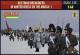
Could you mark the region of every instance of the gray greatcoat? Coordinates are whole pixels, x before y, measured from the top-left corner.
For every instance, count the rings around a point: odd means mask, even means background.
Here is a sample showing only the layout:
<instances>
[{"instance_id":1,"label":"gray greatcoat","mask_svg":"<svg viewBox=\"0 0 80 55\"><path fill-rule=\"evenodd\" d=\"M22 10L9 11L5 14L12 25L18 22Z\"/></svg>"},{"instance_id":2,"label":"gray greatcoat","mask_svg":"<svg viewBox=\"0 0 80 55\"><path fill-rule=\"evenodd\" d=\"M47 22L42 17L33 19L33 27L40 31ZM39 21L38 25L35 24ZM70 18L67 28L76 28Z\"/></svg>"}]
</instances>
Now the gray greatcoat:
<instances>
[{"instance_id":1,"label":"gray greatcoat","mask_svg":"<svg viewBox=\"0 0 80 55\"><path fill-rule=\"evenodd\" d=\"M41 44L40 39L40 34L41 33L38 32L34 33L33 45L33 47L38 48L40 48Z\"/></svg>"},{"instance_id":2,"label":"gray greatcoat","mask_svg":"<svg viewBox=\"0 0 80 55\"><path fill-rule=\"evenodd\" d=\"M41 44L45 44L46 38L46 34L47 33L43 32L41 34Z\"/></svg>"}]
</instances>

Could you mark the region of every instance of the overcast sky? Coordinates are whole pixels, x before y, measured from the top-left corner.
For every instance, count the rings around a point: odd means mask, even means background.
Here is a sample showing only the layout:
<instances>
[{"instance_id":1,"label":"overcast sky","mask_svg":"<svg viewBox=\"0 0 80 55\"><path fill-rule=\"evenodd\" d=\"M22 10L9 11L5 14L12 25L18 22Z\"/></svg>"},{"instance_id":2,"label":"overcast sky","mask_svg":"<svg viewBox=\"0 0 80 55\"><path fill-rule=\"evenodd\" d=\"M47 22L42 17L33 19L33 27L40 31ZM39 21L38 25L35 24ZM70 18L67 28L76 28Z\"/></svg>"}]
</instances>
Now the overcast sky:
<instances>
[{"instance_id":1,"label":"overcast sky","mask_svg":"<svg viewBox=\"0 0 80 55\"><path fill-rule=\"evenodd\" d=\"M25 29L24 28L26 25L34 27L41 25L39 24L41 23L43 27L47 27L48 29L48 25L51 23L53 23L56 27L57 25L62 26L63 24L63 28L66 24L67 23L71 23L71 27L73 28L75 32L79 32L79 11L77 10L1 10L1 29L5 29L6 27L6 25L4 19L3 12L6 11L10 11L15 12L13 11L19 12L19 19L7 19L9 26L14 29L19 29L17 28L21 29ZM76 12L77 16L76 17L72 16L73 12Z\"/></svg>"}]
</instances>

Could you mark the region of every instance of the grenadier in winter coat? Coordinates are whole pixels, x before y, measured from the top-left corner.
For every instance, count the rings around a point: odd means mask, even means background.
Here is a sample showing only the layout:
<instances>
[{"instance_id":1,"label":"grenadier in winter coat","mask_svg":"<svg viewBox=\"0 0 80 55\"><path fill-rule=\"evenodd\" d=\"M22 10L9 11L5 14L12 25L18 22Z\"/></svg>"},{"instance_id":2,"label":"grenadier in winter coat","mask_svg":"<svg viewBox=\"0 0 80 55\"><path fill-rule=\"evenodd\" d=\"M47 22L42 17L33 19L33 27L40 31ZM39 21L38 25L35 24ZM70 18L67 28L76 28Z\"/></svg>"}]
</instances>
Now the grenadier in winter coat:
<instances>
[{"instance_id":1,"label":"grenadier in winter coat","mask_svg":"<svg viewBox=\"0 0 80 55\"><path fill-rule=\"evenodd\" d=\"M56 55L56 51L55 44L55 32L56 30L54 25L52 24L50 24L49 27L48 31L49 29L49 36L47 40L49 48L48 46L48 54L51 55Z\"/></svg>"},{"instance_id":2,"label":"grenadier in winter coat","mask_svg":"<svg viewBox=\"0 0 80 55\"><path fill-rule=\"evenodd\" d=\"M76 36L72 34L73 29L71 28L65 28L64 31L65 29L65 33L66 41L67 49L66 53L69 54L77 54L77 49L74 48L78 43Z\"/></svg>"}]
</instances>

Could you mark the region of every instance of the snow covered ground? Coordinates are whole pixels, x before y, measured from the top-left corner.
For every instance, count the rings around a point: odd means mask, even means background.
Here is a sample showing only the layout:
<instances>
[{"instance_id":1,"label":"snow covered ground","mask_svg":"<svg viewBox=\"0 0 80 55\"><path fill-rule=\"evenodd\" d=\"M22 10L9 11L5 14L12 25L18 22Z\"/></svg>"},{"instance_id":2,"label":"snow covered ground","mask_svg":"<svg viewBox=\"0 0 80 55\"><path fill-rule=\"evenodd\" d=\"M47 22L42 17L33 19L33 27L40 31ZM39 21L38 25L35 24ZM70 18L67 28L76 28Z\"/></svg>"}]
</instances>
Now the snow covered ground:
<instances>
[{"instance_id":1,"label":"snow covered ground","mask_svg":"<svg viewBox=\"0 0 80 55\"><path fill-rule=\"evenodd\" d=\"M30 48L27 43L27 41L18 41L16 37L14 43L12 40L11 43L8 36L1 36L1 54L48 54L47 50L48 48L47 43L44 48L42 47L40 48L40 52L35 52L35 48L30 49Z\"/></svg>"},{"instance_id":2,"label":"snow covered ground","mask_svg":"<svg viewBox=\"0 0 80 55\"><path fill-rule=\"evenodd\" d=\"M43 47L40 48L40 52L35 52L35 48L30 49L30 48L27 43L27 41L18 41L15 37L15 41L13 42L12 40L11 43L8 36L1 36L1 54L48 54L48 45L47 44ZM75 48L79 51L79 46L78 44Z\"/></svg>"}]
</instances>

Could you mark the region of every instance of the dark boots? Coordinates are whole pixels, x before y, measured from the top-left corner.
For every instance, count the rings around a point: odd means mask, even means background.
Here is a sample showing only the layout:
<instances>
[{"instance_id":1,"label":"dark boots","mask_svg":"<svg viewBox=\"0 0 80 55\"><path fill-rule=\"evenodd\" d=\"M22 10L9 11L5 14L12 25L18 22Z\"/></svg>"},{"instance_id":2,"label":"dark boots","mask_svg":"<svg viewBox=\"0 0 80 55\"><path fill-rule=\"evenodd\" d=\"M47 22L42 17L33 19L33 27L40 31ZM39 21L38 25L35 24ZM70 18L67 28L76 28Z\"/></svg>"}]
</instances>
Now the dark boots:
<instances>
[{"instance_id":1,"label":"dark boots","mask_svg":"<svg viewBox=\"0 0 80 55\"><path fill-rule=\"evenodd\" d=\"M39 52L39 48L36 48L36 52Z\"/></svg>"}]
</instances>

